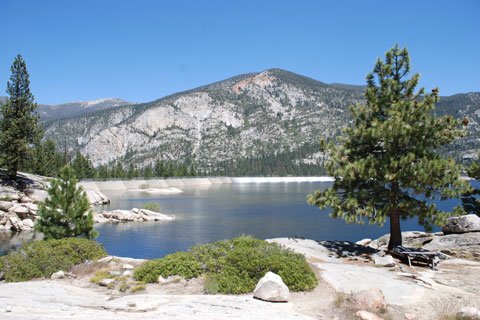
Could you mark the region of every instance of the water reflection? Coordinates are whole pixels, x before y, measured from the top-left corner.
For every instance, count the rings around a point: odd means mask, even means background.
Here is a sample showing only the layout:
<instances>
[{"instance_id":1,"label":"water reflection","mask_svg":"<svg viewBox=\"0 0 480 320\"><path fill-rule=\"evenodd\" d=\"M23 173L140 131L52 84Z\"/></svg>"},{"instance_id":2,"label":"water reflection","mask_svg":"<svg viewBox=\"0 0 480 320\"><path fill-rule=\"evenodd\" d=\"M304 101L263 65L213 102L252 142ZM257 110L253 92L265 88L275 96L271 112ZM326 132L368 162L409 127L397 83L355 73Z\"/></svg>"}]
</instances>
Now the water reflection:
<instances>
[{"instance_id":1,"label":"water reflection","mask_svg":"<svg viewBox=\"0 0 480 320\"><path fill-rule=\"evenodd\" d=\"M17 247L26 242L30 241L39 240L43 240L43 234L36 232L28 231L18 232L8 231L6 232L0 232L0 256L6 254L11 251L15 250Z\"/></svg>"}]
</instances>

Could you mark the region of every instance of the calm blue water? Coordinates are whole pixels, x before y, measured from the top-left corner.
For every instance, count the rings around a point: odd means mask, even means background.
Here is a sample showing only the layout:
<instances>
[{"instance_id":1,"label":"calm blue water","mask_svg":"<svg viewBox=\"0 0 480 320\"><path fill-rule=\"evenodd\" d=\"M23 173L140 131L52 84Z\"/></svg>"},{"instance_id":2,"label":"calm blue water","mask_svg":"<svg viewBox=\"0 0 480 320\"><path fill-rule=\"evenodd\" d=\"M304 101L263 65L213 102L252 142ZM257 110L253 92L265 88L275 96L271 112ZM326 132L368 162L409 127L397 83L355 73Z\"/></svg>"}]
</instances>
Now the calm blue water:
<instances>
[{"instance_id":1,"label":"calm blue water","mask_svg":"<svg viewBox=\"0 0 480 320\"><path fill-rule=\"evenodd\" d=\"M177 217L177 221L167 222L104 224L94 226L100 234L96 241L103 243L108 253L112 255L140 258L158 258L170 253L187 250L191 246L235 237L245 233L261 239L280 237L291 237L297 235L307 238L319 240L342 240L355 241L365 238L376 238L389 232L388 222L384 227L351 225L346 224L344 220L330 218L327 210L321 210L306 203L306 195L317 189L329 187L329 182L301 183L266 183L228 184L205 187L192 187L184 190L183 194L171 195L152 195L128 192L105 192L112 200L112 205L104 207L105 210L138 208L149 202L155 202L160 205L162 213L173 214ZM402 221L402 231L423 230L415 220ZM454 202L450 201L439 205L444 208L451 207Z\"/></svg>"}]
</instances>

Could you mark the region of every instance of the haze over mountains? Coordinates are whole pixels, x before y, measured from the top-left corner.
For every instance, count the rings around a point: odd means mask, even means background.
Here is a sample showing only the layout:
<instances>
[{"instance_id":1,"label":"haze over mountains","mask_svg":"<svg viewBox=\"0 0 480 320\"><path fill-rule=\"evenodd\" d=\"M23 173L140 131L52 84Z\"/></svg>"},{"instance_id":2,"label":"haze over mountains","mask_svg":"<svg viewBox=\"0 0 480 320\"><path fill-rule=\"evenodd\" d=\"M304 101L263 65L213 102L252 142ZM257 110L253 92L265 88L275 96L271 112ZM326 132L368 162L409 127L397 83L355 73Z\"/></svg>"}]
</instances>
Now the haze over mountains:
<instances>
[{"instance_id":1,"label":"haze over mountains","mask_svg":"<svg viewBox=\"0 0 480 320\"><path fill-rule=\"evenodd\" d=\"M125 165L132 163L140 167L153 163L157 160L194 161L201 172L238 172L239 168L247 166L276 166L286 170L272 173L289 174L288 166L306 166L316 171L323 160L322 154L318 152L318 140L322 138L331 139L340 133L350 120L349 105L364 101L365 86L338 84L328 84L280 69L271 69L261 72L241 75L198 88L168 96L149 103L132 104L120 99L103 99L92 102L71 103L57 106L39 107L43 119L48 121L45 125L46 137L54 139L59 147L77 150L90 157L95 166L119 160ZM479 146L480 130L480 92L442 97L435 111L440 115L450 114L456 118L469 117L468 135L444 151L458 159L473 156Z\"/></svg>"}]
</instances>

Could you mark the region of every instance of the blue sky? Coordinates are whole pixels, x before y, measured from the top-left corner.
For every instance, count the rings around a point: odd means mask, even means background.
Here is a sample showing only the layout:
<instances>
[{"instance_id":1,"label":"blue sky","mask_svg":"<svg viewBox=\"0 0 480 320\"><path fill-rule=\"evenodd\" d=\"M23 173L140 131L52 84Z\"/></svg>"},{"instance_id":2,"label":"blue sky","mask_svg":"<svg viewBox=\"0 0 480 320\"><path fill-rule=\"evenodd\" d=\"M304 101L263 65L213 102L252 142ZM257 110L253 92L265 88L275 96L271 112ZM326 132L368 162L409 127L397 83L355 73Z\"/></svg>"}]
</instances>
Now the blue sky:
<instances>
[{"instance_id":1,"label":"blue sky","mask_svg":"<svg viewBox=\"0 0 480 320\"><path fill-rule=\"evenodd\" d=\"M422 73L421 85L429 89L439 86L441 95L480 91L480 1L405 0L401 1L292 1L227 1L141 1L100 1L0 0L0 95L5 95L6 84L10 76L10 67L18 52L25 58L30 75L31 89L36 102L50 104L110 97L118 97L134 102L146 102L177 92L207 84L240 74L278 67L329 83L365 84L365 74L372 70L375 60L396 43L409 49L414 72Z\"/></svg>"}]
</instances>

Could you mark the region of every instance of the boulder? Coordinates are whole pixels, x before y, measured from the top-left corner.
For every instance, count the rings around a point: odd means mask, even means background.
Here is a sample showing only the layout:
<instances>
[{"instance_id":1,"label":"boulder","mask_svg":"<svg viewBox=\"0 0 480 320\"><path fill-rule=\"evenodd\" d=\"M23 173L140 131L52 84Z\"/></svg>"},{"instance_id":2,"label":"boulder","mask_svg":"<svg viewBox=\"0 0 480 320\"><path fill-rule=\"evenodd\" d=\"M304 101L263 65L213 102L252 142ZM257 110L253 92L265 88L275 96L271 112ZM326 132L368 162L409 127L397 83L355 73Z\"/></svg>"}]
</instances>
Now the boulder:
<instances>
[{"instance_id":1,"label":"boulder","mask_svg":"<svg viewBox=\"0 0 480 320\"><path fill-rule=\"evenodd\" d=\"M34 203L25 203L22 205L30 210L30 212L37 212L38 210L38 205Z\"/></svg>"},{"instance_id":2,"label":"boulder","mask_svg":"<svg viewBox=\"0 0 480 320\"><path fill-rule=\"evenodd\" d=\"M456 217L452 217L448 219L448 223L442 227L443 234L453 234L473 232L480 232L480 217L474 214L465 215Z\"/></svg>"},{"instance_id":3,"label":"boulder","mask_svg":"<svg viewBox=\"0 0 480 320\"><path fill-rule=\"evenodd\" d=\"M25 196L21 198L20 202L23 203L30 203L32 202L32 198L31 200L28 196Z\"/></svg>"},{"instance_id":4,"label":"boulder","mask_svg":"<svg viewBox=\"0 0 480 320\"><path fill-rule=\"evenodd\" d=\"M373 287L372 288L354 293L348 298L346 299L346 303L351 307L358 310L361 309L370 311L375 312L381 312L386 310L387 306L383 292L379 288Z\"/></svg>"},{"instance_id":5,"label":"boulder","mask_svg":"<svg viewBox=\"0 0 480 320\"><path fill-rule=\"evenodd\" d=\"M110 201L104 194L99 191L91 189L86 189L84 190L88 200L91 205L101 205L110 203Z\"/></svg>"},{"instance_id":6,"label":"boulder","mask_svg":"<svg viewBox=\"0 0 480 320\"><path fill-rule=\"evenodd\" d=\"M57 272L52 274L51 277L52 280L61 279L62 279L66 276L65 275L64 271L61 270Z\"/></svg>"},{"instance_id":7,"label":"boulder","mask_svg":"<svg viewBox=\"0 0 480 320\"><path fill-rule=\"evenodd\" d=\"M372 239L366 238L367 239L363 239L356 242L355 244L365 246L369 245L372 241Z\"/></svg>"},{"instance_id":8,"label":"boulder","mask_svg":"<svg viewBox=\"0 0 480 320\"><path fill-rule=\"evenodd\" d=\"M115 279L104 278L99 281L99 285L102 286L108 287L109 286L113 284L114 284L115 280Z\"/></svg>"},{"instance_id":9,"label":"boulder","mask_svg":"<svg viewBox=\"0 0 480 320\"><path fill-rule=\"evenodd\" d=\"M284 302L288 301L289 295L289 290L282 280L280 276L270 271L265 274L265 276L259 280L254 291L254 297L265 301L280 302Z\"/></svg>"},{"instance_id":10,"label":"boulder","mask_svg":"<svg viewBox=\"0 0 480 320\"><path fill-rule=\"evenodd\" d=\"M381 256L377 255L372 256L374 260L374 264L377 265L385 267L391 267L395 266L395 262L392 256L390 255Z\"/></svg>"},{"instance_id":11,"label":"boulder","mask_svg":"<svg viewBox=\"0 0 480 320\"><path fill-rule=\"evenodd\" d=\"M374 314L364 310L360 310L362 311L358 311L356 314L357 317L362 320L382 320L384 319Z\"/></svg>"},{"instance_id":12,"label":"boulder","mask_svg":"<svg viewBox=\"0 0 480 320\"><path fill-rule=\"evenodd\" d=\"M417 231L408 231L406 232L402 232L402 245L406 247L416 247L420 245L423 245L430 242L435 236L441 235L441 233L428 233ZM387 246L390 239L390 234L386 234L381 237L377 239L375 245L375 249L379 248L383 246ZM371 242L373 243L375 241L375 240Z\"/></svg>"},{"instance_id":13,"label":"boulder","mask_svg":"<svg viewBox=\"0 0 480 320\"><path fill-rule=\"evenodd\" d=\"M134 268L135 267L130 264L123 264L122 267L122 269L129 270L133 270Z\"/></svg>"},{"instance_id":14,"label":"boulder","mask_svg":"<svg viewBox=\"0 0 480 320\"><path fill-rule=\"evenodd\" d=\"M474 307L464 307L460 309L456 316L456 319L463 320L480 320L480 310Z\"/></svg>"},{"instance_id":15,"label":"boulder","mask_svg":"<svg viewBox=\"0 0 480 320\"><path fill-rule=\"evenodd\" d=\"M9 211L10 208L13 207L14 204L12 202L6 201L0 201L0 210L5 211Z\"/></svg>"},{"instance_id":16,"label":"boulder","mask_svg":"<svg viewBox=\"0 0 480 320\"><path fill-rule=\"evenodd\" d=\"M20 204L16 204L10 208L9 211L10 212L12 212L18 215L25 215L29 214L29 212L28 208Z\"/></svg>"},{"instance_id":17,"label":"boulder","mask_svg":"<svg viewBox=\"0 0 480 320\"><path fill-rule=\"evenodd\" d=\"M15 231L21 231L23 228L23 224L21 220L15 216L10 216L8 222L6 223L10 222L11 227L9 227Z\"/></svg>"},{"instance_id":18,"label":"boulder","mask_svg":"<svg viewBox=\"0 0 480 320\"><path fill-rule=\"evenodd\" d=\"M451 250L455 250L462 249L469 250L479 248L480 244L480 232L471 232L473 233L453 234L449 234L447 235L434 237L432 241L422 247L425 249L435 251Z\"/></svg>"},{"instance_id":19,"label":"boulder","mask_svg":"<svg viewBox=\"0 0 480 320\"><path fill-rule=\"evenodd\" d=\"M17 201L21 199L21 197L18 193L14 192L10 192L9 191L5 192L0 192L0 200L3 201L8 201L17 200Z\"/></svg>"},{"instance_id":20,"label":"boulder","mask_svg":"<svg viewBox=\"0 0 480 320\"><path fill-rule=\"evenodd\" d=\"M148 220L159 221L170 221L175 219L175 217L171 215L162 214L160 213L145 209L140 209L139 212L139 214L143 214L145 220L150 219ZM145 217L149 217L147 218L145 219Z\"/></svg>"},{"instance_id":21,"label":"boulder","mask_svg":"<svg viewBox=\"0 0 480 320\"><path fill-rule=\"evenodd\" d=\"M23 229L24 231L29 230L25 228L33 229L34 227L34 222L30 219L24 219L23 221L22 219Z\"/></svg>"},{"instance_id":22,"label":"boulder","mask_svg":"<svg viewBox=\"0 0 480 320\"><path fill-rule=\"evenodd\" d=\"M26 191L25 189L25 194L31 199L33 203L36 203L45 201L48 197L48 192L44 190L34 189L27 189Z\"/></svg>"}]
</instances>

